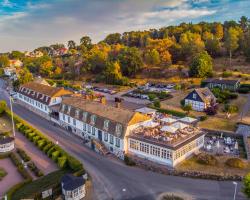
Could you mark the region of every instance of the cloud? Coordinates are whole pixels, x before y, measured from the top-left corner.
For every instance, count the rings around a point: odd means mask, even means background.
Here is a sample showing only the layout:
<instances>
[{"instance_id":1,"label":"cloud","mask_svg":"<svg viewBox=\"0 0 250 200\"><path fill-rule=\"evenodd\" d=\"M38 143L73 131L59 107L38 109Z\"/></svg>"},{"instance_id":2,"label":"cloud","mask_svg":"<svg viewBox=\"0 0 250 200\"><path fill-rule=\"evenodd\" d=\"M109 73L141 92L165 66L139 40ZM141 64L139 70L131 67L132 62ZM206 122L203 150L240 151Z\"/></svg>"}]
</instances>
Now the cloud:
<instances>
[{"instance_id":1,"label":"cloud","mask_svg":"<svg viewBox=\"0 0 250 200\"><path fill-rule=\"evenodd\" d=\"M15 6L16 4L11 2L8 0L3 0L1 4L2 7L7 7L11 8Z\"/></svg>"},{"instance_id":2,"label":"cloud","mask_svg":"<svg viewBox=\"0 0 250 200\"><path fill-rule=\"evenodd\" d=\"M0 21L0 23L5 23L11 20L13 22L15 20L19 20L17 19L23 18L29 15L27 14L29 13L21 12L14 12L16 13L12 13L8 15L1 16Z\"/></svg>"},{"instance_id":3,"label":"cloud","mask_svg":"<svg viewBox=\"0 0 250 200\"><path fill-rule=\"evenodd\" d=\"M88 35L96 42L104 38L106 34L114 32L121 32L132 30L142 30L152 28L158 28L162 26L173 25L182 22L196 22L202 20L214 21L217 20L229 20L233 17L238 19L240 15L247 15L250 1L240 0L223 0L219 1L215 0L104 0L33 0L27 1L14 1L17 2L22 2L22 4L18 3L11 9L0 8L0 51L8 51L13 49L30 50L40 46L48 45L54 43L64 43L72 39L78 42L83 35ZM7 5L12 2L4 0Z\"/></svg>"}]
</instances>

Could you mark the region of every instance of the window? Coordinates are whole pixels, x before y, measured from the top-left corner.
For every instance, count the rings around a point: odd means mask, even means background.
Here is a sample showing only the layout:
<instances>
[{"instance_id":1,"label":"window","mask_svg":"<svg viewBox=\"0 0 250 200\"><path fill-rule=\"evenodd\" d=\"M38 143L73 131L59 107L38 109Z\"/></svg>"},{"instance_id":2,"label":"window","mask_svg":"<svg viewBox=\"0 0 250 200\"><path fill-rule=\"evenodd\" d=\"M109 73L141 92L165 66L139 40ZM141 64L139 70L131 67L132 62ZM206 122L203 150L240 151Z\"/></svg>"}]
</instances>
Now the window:
<instances>
[{"instance_id":1,"label":"window","mask_svg":"<svg viewBox=\"0 0 250 200\"><path fill-rule=\"evenodd\" d=\"M77 120L73 119L73 125L76 126L76 121Z\"/></svg>"},{"instance_id":2,"label":"window","mask_svg":"<svg viewBox=\"0 0 250 200\"><path fill-rule=\"evenodd\" d=\"M63 121L65 121L65 115L63 113Z\"/></svg>"},{"instance_id":3,"label":"window","mask_svg":"<svg viewBox=\"0 0 250 200\"><path fill-rule=\"evenodd\" d=\"M196 99L197 98L197 94L195 93L193 93L193 99Z\"/></svg>"},{"instance_id":4,"label":"window","mask_svg":"<svg viewBox=\"0 0 250 200\"><path fill-rule=\"evenodd\" d=\"M130 139L130 143L129 144L131 149L139 150L138 149L138 142L134 140Z\"/></svg>"},{"instance_id":5,"label":"window","mask_svg":"<svg viewBox=\"0 0 250 200\"><path fill-rule=\"evenodd\" d=\"M47 106L45 106L45 111L47 111Z\"/></svg>"},{"instance_id":6,"label":"window","mask_svg":"<svg viewBox=\"0 0 250 200\"><path fill-rule=\"evenodd\" d=\"M79 114L80 112L77 108L75 111L75 117L78 118L79 118Z\"/></svg>"},{"instance_id":7,"label":"window","mask_svg":"<svg viewBox=\"0 0 250 200\"><path fill-rule=\"evenodd\" d=\"M116 147L120 147L120 139L118 138L116 138L115 142L116 140Z\"/></svg>"},{"instance_id":8,"label":"window","mask_svg":"<svg viewBox=\"0 0 250 200\"><path fill-rule=\"evenodd\" d=\"M67 114L68 113L69 114L71 110L71 106L68 106Z\"/></svg>"},{"instance_id":9,"label":"window","mask_svg":"<svg viewBox=\"0 0 250 200\"><path fill-rule=\"evenodd\" d=\"M91 126L89 125L87 125L88 131L88 133L91 133Z\"/></svg>"},{"instance_id":10,"label":"window","mask_svg":"<svg viewBox=\"0 0 250 200\"><path fill-rule=\"evenodd\" d=\"M104 120L104 130L108 131L109 125L109 120Z\"/></svg>"},{"instance_id":11,"label":"window","mask_svg":"<svg viewBox=\"0 0 250 200\"><path fill-rule=\"evenodd\" d=\"M117 124L116 127L116 134L119 138L121 136L122 132L122 125L121 124Z\"/></svg>"},{"instance_id":12,"label":"window","mask_svg":"<svg viewBox=\"0 0 250 200\"><path fill-rule=\"evenodd\" d=\"M114 142L114 136L112 135L110 135L110 144L113 144Z\"/></svg>"},{"instance_id":13,"label":"window","mask_svg":"<svg viewBox=\"0 0 250 200\"><path fill-rule=\"evenodd\" d=\"M106 141L107 143L108 139L108 133L104 133L104 141Z\"/></svg>"},{"instance_id":14,"label":"window","mask_svg":"<svg viewBox=\"0 0 250 200\"><path fill-rule=\"evenodd\" d=\"M68 123L70 123L70 120L71 122L69 115L68 117Z\"/></svg>"},{"instance_id":15,"label":"window","mask_svg":"<svg viewBox=\"0 0 250 200\"><path fill-rule=\"evenodd\" d=\"M62 106L61 111L64 112L65 110L65 105L63 103Z\"/></svg>"},{"instance_id":16,"label":"window","mask_svg":"<svg viewBox=\"0 0 250 200\"><path fill-rule=\"evenodd\" d=\"M86 131L86 123L83 123L83 130Z\"/></svg>"},{"instance_id":17,"label":"window","mask_svg":"<svg viewBox=\"0 0 250 200\"><path fill-rule=\"evenodd\" d=\"M95 115L91 115L91 119L90 123L93 125L94 125L96 120L96 116Z\"/></svg>"},{"instance_id":18,"label":"window","mask_svg":"<svg viewBox=\"0 0 250 200\"><path fill-rule=\"evenodd\" d=\"M88 113L86 112L84 112L83 115L82 119L85 123L87 121L87 117Z\"/></svg>"},{"instance_id":19,"label":"window","mask_svg":"<svg viewBox=\"0 0 250 200\"><path fill-rule=\"evenodd\" d=\"M95 129L96 128L92 127L92 135L95 135Z\"/></svg>"}]
</instances>

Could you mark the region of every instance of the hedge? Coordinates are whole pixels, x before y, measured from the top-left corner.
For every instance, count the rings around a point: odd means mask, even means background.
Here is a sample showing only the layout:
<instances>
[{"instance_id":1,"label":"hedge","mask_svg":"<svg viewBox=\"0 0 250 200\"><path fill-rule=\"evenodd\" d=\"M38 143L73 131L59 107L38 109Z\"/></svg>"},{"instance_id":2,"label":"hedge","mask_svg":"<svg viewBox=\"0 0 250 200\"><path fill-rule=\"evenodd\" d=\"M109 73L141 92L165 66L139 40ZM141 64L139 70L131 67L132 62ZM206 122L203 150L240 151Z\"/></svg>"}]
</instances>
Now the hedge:
<instances>
[{"instance_id":1,"label":"hedge","mask_svg":"<svg viewBox=\"0 0 250 200\"><path fill-rule=\"evenodd\" d=\"M165 109L161 108L157 108L154 106L149 106L152 108L157 110L158 112L171 115L179 117L183 117L187 116L187 114L183 112L172 110Z\"/></svg>"},{"instance_id":2,"label":"hedge","mask_svg":"<svg viewBox=\"0 0 250 200\"><path fill-rule=\"evenodd\" d=\"M29 164L28 162L28 166L33 173L38 177L44 176L43 172L39 169L37 167L34 162L30 162Z\"/></svg>"},{"instance_id":3,"label":"hedge","mask_svg":"<svg viewBox=\"0 0 250 200\"><path fill-rule=\"evenodd\" d=\"M44 152L56 162L60 168L64 168L67 167L73 171L74 172L78 171L83 169L83 166L81 162L72 156L70 155L57 145L55 144L48 138L39 131L35 129L29 124L16 115L15 116L15 113L13 117L16 124L17 129L23 134L41 150ZM11 117L11 113L9 109L7 107L5 111L9 117ZM57 158L60 156L60 159ZM40 138L39 140L37 139ZM57 152L59 153L54 153Z\"/></svg>"},{"instance_id":4,"label":"hedge","mask_svg":"<svg viewBox=\"0 0 250 200\"><path fill-rule=\"evenodd\" d=\"M19 189L23 187L25 185L33 181L31 180L33 179L28 179L24 180L24 181L17 184L13 186L8 190L6 194L7 194L7 199L12 199L13 194Z\"/></svg>"},{"instance_id":5,"label":"hedge","mask_svg":"<svg viewBox=\"0 0 250 200\"><path fill-rule=\"evenodd\" d=\"M31 159L24 150L23 150L19 148L17 148L17 152L24 161L25 162L27 162L31 160Z\"/></svg>"}]
</instances>

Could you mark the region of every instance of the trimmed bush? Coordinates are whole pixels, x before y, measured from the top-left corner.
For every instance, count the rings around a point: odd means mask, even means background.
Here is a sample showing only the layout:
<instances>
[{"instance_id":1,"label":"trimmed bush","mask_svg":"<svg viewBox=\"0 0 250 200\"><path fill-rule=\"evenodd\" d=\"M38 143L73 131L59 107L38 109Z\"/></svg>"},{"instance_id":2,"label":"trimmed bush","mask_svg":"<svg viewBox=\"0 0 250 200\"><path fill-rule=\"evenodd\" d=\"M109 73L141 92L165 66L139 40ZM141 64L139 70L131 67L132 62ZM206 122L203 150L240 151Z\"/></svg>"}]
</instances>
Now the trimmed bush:
<instances>
[{"instance_id":1,"label":"trimmed bush","mask_svg":"<svg viewBox=\"0 0 250 200\"><path fill-rule=\"evenodd\" d=\"M22 165L21 161L12 151L10 154L10 158L14 165L17 166L17 167Z\"/></svg>"},{"instance_id":2,"label":"trimmed bush","mask_svg":"<svg viewBox=\"0 0 250 200\"><path fill-rule=\"evenodd\" d=\"M57 159L57 163L58 165L61 169L66 167L67 165L67 157L66 156L62 156Z\"/></svg>"},{"instance_id":3,"label":"trimmed bush","mask_svg":"<svg viewBox=\"0 0 250 200\"><path fill-rule=\"evenodd\" d=\"M40 177L44 175L42 171L39 169L37 167L34 162L30 162L29 164L28 162L28 166L33 173L38 177Z\"/></svg>"},{"instance_id":4,"label":"trimmed bush","mask_svg":"<svg viewBox=\"0 0 250 200\"><path fill-rule=\"evenodd\" d=\"M42 138L38 135L37 135L33 137L32 140L33 143L37 144L38 140L40 140Z\"/></svg>"},{"instance_id":5,"label":"trimmed bush","mask_svg":"<svg viewBox=\"0 0 250 200\"><path fill-rule=\"evenodd\" d=\"M166 195L162 197L161 200L184 200L184 199L178 196L174 195Z\"/></svg>"},{"instance_id":6,"label":"trimmed bush","mask_svg":"<svg viewBox=\"0 0 250 200\"><path fill-rule=\"evenodd\" d=\"M124 163L129 166L135 166L136 164L129 156L125 155L124 158Z\"/></svg>"},{"instance_id":7,"label":"trimmed bush","mask_svg":"<svg viewBox=\"0 0 250 200\"><path fill-rule=\"evenodd\" d=\"M45 145L46 145L46 141L43 139L42 139L38 141L37 144L37 146L40 147L38 148L42 150Z\"/></svg>"},{"instance_id":8,"label":"trimmed bush","mask_svg":"<svg viewBox=\"0 0 250 200\"><path fill-rule=\"evenodd\" d=\"M43 152L47 154L48 150L54 145L50 142L48 143L44 146L42 150L43 150Z\"/></svg>"},{"instance_id":9,"label":"trimmed bush","mask_svg":"<svg viewBox=\"0 0 250 200\"><path fill-rule=\"evenodd\" d=\"M209 165L214 166L218 164L218 161L214 155L204 153L200 153L197 157L197 159L198 163L206 165Z\"/></svg>"},{"instance_id":10,"label":"trimmed bush","mask_svg":"<svg viewBox=\"0 0 250 200\"><path fill-rule=\"evenodd\" d=\"M83 169L82 163L73 157L69 155L68 156L68 164L70 168L71 169L75 172L79 170Z\"/></svg>"},{"instance_id":11,"label":"trimmed bush","mask_svg":"<svg viewBox=\"0 0 250 200\"><path fill-rule=\"evenodd\" d=\"M56 151L54 144L48 151L47 154L50 158L51 157L53 152Z\"/></svg>"},{"instance_id":12,"label":"trimmed bush","mask_svg":"<svg viewBox=\"0 0 250 200\"><path fill-rule=\"evenodd\" d=\"M17 152L23 160L25 162L27 162L31 160L31 158L27 155L25 151L19 148L17 148Z\"/></svg>"},{"instance_id":13,"label":"trimmed bush","mask_svg":"<svg viewBox=\"0 0 250 200\"><path fill-rule=\"evenodd\" d=\"M239 158L230 158L224 163L228 166L234 168L244 169L246 167L246 163L244 161Z\"/></svg>"},{"instance_id":14,"label":"trimmed bush","mask_svg":"<svg viewBox=\"0 0 250 200\"><path fill-rule=\"evenodd\" d=\"M52 161L53 159L56 163L57 161L57 160L60 155L60 151L54 151L52 154Z\"/></svg>"},{"instance_id":15,"label":"trimmed bush","mask_svg":"<svg viewBox=\"0 0 250 200\"><path fill-rule=\"evenodd\" d=\"M78 177L83 175L87 173L86 172L84 168L74 173L74 176L78 176Z\"/></svg>"},{"instance_id":16,"label":"trimmed bush","mask_svg":"<svg viewBox=\"0 0 250 200\"><path fill-rule=\"evenodd\" d=\"M208 119L208 116L204 115L206 116L201 116L200 119L200 121L204 121Z\"/></svg>"},{"instance_id":17,"label":"trimmed bush","mask_svg":"<svg viewBox=\"0 0 250 200\"><path fill-rule=\"evenodd\" d=\"M31 142L32 140L32 138L37 135L33 132L29 132L28 134L28 138Z\"/></svg>"}]
</instances>

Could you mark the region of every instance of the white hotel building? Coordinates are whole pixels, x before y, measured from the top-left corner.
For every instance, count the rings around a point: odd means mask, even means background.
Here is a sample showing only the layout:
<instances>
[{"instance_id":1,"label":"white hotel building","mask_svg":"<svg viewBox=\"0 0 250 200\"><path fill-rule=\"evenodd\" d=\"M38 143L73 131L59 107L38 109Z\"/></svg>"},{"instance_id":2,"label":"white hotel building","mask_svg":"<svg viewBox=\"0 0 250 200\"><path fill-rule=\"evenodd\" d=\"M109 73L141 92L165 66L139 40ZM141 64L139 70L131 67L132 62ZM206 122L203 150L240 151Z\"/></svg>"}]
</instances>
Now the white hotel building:
<instances>
[{"instance_id":1,"label":"white hotel building","mask_svg":"<svg viewBox=\"0 0 250 200\"><path fill-rule=\"evenodd\" d=\"M146 121L150 120L150 118L146 116L136 112L131 111L126 109L115 107L91 100L87 100L80 97L71 97L63 99L59 113L59 119L61 126L65 127L68 131L73 133L83 138L93 139L102 143L107 149L109 151L121 158L123 158L124 154L127 150L127 137L130 131L139 126Z\"/></svg>"},{"instance_id":2,"label":"white hotel building","mask_svg":"<svg viewBox=\"0 0 250 200\"><path fill-rule=\"evenodd\" d=\"M60 104L62 100L62 96L72 94L71 92L62 88L52 87L47 85L41 84L34 82L28 82L30 83L23 84L19 89L17 92L17 96L18 102L30 110L49 120L51 119L50 115L52 112L52 107L60 105Z\"/></svg>"}]
</instances>

